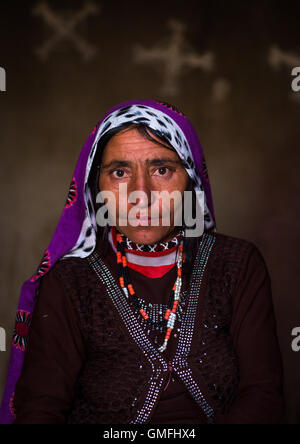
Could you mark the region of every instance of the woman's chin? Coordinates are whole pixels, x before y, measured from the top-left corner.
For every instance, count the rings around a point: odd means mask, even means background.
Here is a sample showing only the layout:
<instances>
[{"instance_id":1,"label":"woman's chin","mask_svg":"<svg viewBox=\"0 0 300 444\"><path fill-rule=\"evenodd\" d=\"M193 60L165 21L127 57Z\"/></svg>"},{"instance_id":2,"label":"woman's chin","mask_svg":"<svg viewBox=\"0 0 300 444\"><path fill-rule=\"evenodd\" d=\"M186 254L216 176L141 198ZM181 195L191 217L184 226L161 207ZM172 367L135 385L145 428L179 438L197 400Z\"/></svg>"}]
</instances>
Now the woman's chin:
<instances>
[{"instance_id":1,"label":"woman's chin","mask_svg":"<svg viewBox=\"0 0 300 444\"><path fill-rule=\"evenodd\" d=\"M153 244L158 242L164 239L172 230L170 227L158 227L142 226L138 226L128 230L128 227L124 230L125 227L120 227L120 231L130 240L135 243L142 244Z\"/></svg>"}]
</instances>

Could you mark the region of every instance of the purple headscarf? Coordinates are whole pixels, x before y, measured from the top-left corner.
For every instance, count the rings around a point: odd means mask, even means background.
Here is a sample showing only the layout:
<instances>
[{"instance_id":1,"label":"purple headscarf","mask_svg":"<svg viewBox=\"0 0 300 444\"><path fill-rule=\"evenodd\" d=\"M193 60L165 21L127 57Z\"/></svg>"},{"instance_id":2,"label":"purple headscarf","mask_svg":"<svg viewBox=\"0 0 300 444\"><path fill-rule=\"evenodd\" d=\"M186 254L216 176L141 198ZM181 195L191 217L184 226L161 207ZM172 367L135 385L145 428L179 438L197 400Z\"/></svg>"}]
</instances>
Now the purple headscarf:
<instances>
[{"instance_id":1,"label":"purple headscarf","mask_svg":"<svg viewBox=\"0 0 300 444\"><path fill-rule=\"evenodd\" d=\"M203 151L196 132L187 117L173 106L166 103L153 100L131 100L117 105L110 109L103 117L91 133L81 151L71 182L66 202L51 241L45 251L35 274L23 283L17 310L16 322L12 342L8 374L0 411L0 423L4 424L11 423L14 419L14 407L13 402L15 386L21 372L30 329L30 324L34 306L36 292L40 284L41 277L46 274L59 259L72 256L86 257L94 250L96 243L96 234L97 228L90 191L87 185L88 176L100 138L110 129L126 122L143 123L150 128L157 129L165 135L180 157L184 162L186 170L195 183L195 189L202 190L204 194L204 231L216 231L215 217L210 185Z\"/></svg>"}]
</instances>

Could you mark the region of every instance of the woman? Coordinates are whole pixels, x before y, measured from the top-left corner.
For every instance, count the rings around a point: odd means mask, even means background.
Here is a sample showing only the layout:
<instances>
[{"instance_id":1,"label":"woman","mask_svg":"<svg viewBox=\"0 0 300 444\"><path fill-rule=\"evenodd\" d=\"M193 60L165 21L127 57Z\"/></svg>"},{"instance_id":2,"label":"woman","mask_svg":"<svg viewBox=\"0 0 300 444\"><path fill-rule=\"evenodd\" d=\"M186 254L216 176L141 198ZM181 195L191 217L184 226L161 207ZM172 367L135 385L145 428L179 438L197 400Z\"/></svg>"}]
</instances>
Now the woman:
<instances>
[{"instance_id":1,"label":"woman","mask_svg":"<svg viewBox=\"0 0 300 444\"><path fill-rule=\"evenodd\" d=\"M152 100L137 100L119 104L107 112L89 137L80 155L71 184L66 204L51 242L46 251L36 274L23 284L13 341L9 373L1 410L1 421L19 423L163 423L195 424L216 423L279 423L282 416L282 368L271 295L270 278L262 255L253 243L216 232L214 213L209 181L202 148L190 121L172 105ZM155 222L150 218L155 199L151 200L152 192L180 192L180 203L172 201L168 209L160 200ZM181 207L186 190L192 194L192 218L204 222L200 235L194 236L186 223L188 207ZM129 199L130 192L141 192L136 202ZM199 218L197 211L201 202L204 218ZM183 213L181 225L176 223L179 210ZM106 199L98 195L99 190L107 192ZM170 218L168 224L162 223L167 214ZM127 188L123 195L120 185Z\"/></svg>"}]
</instances>

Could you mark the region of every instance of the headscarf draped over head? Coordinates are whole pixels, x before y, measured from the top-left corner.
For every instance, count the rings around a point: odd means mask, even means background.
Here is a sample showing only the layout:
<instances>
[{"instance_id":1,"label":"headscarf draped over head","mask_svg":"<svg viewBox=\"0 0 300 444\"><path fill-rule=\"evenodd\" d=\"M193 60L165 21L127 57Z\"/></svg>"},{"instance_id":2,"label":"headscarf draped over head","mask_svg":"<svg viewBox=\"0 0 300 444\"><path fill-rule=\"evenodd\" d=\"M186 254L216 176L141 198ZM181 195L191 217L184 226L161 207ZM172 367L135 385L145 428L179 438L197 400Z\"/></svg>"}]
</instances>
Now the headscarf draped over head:
<instances>
[{"instance_id":1,"label":"headscarf draped over head","mask_svg":"<svg viewBox=\"0 0 300 444\"><path fill-rule=\"evenodd\" d=\"M11 423L15 415L13 400L16 383L21 373L30 327L36 293L41 279L59 259L70 257L79 257L83 258L91 254L96 245L97 235L97 226L94 208L88 183L89 175L99 141L106 132L125 123L142 123L151 129L156 130L163 134L182 160L189 177L193 180L195 189L204 192L204 231L216 231L214 211L210 185L203 151L196 132L187 117L176 108L166 103L153 100L131 100L115 106L107 112L92 131L81 151L71 181L65 205L51 241L45 251L35 274L23 283L17 310L15 327L12 342L8 374L0 411L0 423Z\"/></svg>"}]
</instances>

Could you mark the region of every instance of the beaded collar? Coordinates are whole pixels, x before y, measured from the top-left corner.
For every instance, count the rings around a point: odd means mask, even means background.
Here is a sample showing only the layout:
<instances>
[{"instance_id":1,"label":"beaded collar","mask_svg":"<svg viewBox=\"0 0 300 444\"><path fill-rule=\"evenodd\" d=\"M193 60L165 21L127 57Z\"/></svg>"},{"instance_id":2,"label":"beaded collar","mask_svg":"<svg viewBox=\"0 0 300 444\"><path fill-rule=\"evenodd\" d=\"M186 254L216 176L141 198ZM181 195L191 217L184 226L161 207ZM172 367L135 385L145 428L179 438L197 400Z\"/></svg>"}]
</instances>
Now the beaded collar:
<instances>
[{"instance_id":1,"label":"beaded collar","mask_svg":"<svg viewBox=\"0 0 300 444\"><path fill-rule=\"evenodd\" d=\"M178 231L180 232L175 236L168 242L159 242L152 244L141 244L135 243L124 236L124 238L126 243L125 248L125 252L129 252L134 254L145 253L156 253L160 252L169 253L172 251L175 251L179 244L180 240L182 236L182 231ZM115 247L117 246L117 232L115 227L112 227L112 237Z\"/></svg>"}]
</instances>

